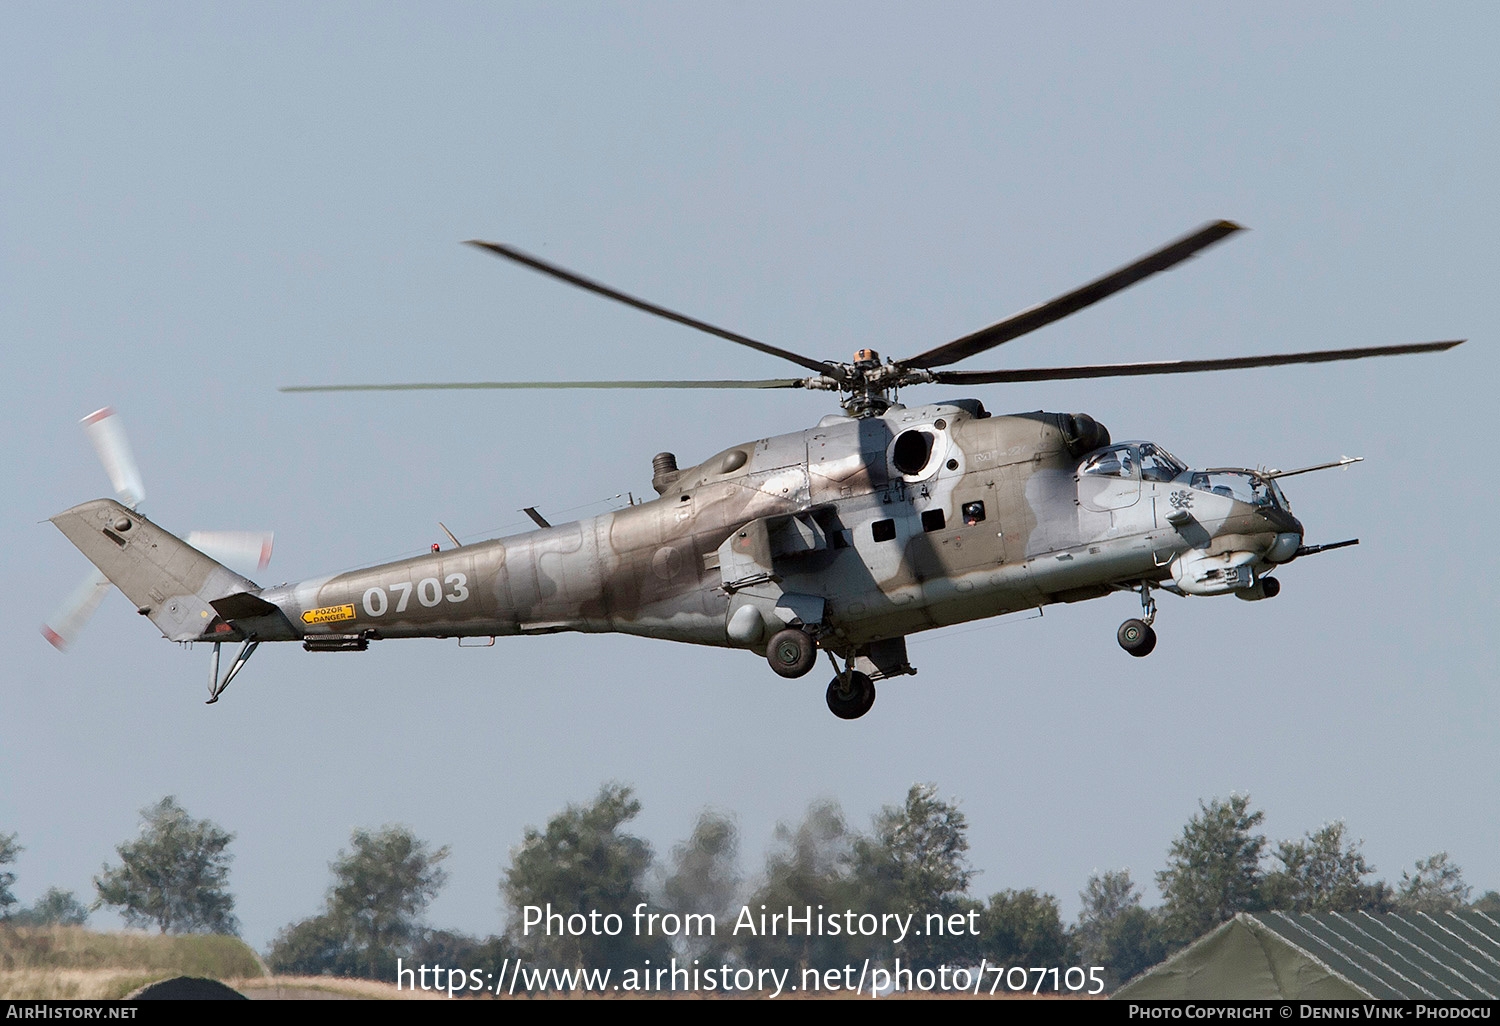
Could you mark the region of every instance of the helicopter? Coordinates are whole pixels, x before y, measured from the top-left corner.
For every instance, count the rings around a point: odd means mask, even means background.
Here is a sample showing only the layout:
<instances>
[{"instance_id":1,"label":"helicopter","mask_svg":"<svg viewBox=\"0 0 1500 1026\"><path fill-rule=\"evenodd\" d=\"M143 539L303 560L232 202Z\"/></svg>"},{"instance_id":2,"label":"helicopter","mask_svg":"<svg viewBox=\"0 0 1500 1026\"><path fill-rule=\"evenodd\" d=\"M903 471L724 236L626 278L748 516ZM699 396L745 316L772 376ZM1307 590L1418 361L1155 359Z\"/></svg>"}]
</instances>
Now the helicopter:
<instances>
[{"instance_id":1,"label":"helicopter","mask_svg":"<svg viewBox=\"0 0 1500 1026\"><path fill-rule=\"evenodd\" d=\"M924 630L1126 591L1140 595L1141 613L1120 625L1116 641L1130 656L1146 657L1157 645L1155 592L1266 601L1282 588L1276 571L1299 558L1357 543L1358 539L1309 546L1279 482L1281 478L1356 462L1352 457L1289 471L1190 467L1154 441L1112 441L1110 430L1086 413L991 414L978 399L960 398L909 408L898 400L902 388L1203 372L1445 351L1462 340L1241 357L1026 369L954 370L950 366L1027 334L1170 268L1241 230L1240 224L1213 221L1084 286L948 343L899 360L862 348L847 362L816 359L724 329L623 292L505 244L475 240L470 245L549 277L797 365L809 374L780 379L480 382L288 386L284 392L450 389L807 389L837 393L840 408L804 430L741 442L685 467L668 451L652 458L654 498L580 521L555 525L528 507L537 529L488 541L453 545L396 562L263 588L112 498L82 503L50 519L170 640L213 644L209 703L216 702L262 642L297 641L309 652L361 652L376 640L423 637L468 640L565 632L613 632L753 652L784 678L801 678L825 652L834 667L825 702L840 719L860 718L874 706L875 682L912 674L905 638ZM219 673L224 642L241 645L226 673Z\"/></svg>"}]
</instances>

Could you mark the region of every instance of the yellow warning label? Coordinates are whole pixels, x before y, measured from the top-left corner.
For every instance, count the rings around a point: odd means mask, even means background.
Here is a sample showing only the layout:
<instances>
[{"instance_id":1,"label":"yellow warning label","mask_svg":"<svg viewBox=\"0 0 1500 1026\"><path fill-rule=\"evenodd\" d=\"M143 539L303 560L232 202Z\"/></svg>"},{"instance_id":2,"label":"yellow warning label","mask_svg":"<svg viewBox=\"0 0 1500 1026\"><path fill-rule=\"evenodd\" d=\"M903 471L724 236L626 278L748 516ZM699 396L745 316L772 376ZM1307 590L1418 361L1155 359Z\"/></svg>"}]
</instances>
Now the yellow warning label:
<instances>
[{"instance_id":1,"label":"yellow warning label","mask_svg":"<svg viewBox=\"0 0 1500 1026\"><path fill-rule=\"evenodd\" d=\"M303 623L310 624L336 622L355 618L354 606L350 604L326 607L305 611L302 615Z\"/></svg>"}]
</instances>

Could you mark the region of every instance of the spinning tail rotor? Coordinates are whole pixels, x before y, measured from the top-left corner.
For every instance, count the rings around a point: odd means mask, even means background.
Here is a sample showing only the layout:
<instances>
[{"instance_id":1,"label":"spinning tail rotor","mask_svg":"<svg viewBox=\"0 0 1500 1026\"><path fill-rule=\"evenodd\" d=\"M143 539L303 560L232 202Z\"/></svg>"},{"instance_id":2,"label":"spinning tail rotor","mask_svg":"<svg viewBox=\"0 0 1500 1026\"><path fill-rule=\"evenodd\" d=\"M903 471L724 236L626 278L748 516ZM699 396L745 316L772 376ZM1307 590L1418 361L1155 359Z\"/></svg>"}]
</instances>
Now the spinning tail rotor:
<instances>
[{"instance_id":1,"label":"spinning tail rotor","mask_svg":"<svg viewBox=\"0 0 1500 1026\"><path fill-rule=\"evenodd\" d=\"M80 422L102 463L120 502L135 511L146 496L141 474L118 414L109 406L83 417ZM249 531L202 531L188 534L187 543L220 563L237 570L264 570L270 560L274 539L274 533ZM101 572L95 571L86 578L41 627L41 633L58 651L64 651L74 642L112 585Z\"/></svg>"}]
</instances>

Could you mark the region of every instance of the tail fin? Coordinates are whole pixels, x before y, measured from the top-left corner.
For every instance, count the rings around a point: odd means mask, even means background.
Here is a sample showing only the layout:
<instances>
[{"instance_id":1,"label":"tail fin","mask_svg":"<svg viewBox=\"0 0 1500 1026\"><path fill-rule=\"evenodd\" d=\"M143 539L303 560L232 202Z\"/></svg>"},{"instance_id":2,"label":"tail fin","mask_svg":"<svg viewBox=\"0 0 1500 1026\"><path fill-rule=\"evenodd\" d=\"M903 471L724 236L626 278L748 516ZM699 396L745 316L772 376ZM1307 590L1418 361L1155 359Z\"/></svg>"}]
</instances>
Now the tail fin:
<instances>
[{"instance_id":1,"label":"tail fin","mask_svg":"<svg viewBox=\"0 0 1500 1026\"><path fill-rule=\"evenodd\" d=\"M99 499L76 506L50 518L63 534L169 638L175 641L212 640L211 633L223 623L211 603L231 595L258 590L257 586L151 522L144 516L111 499Z\"/></svg>"}]
</instances>

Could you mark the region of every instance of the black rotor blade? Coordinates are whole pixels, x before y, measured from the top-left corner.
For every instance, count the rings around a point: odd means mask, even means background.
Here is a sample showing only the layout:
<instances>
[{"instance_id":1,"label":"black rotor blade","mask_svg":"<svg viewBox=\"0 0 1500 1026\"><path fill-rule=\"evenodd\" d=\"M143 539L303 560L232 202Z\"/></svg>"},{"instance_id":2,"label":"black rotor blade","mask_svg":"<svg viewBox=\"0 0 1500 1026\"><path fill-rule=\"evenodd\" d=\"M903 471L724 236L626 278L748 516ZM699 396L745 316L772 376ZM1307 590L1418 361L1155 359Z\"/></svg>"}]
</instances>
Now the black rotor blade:
<instances>
[{"instance_id":1,"label":"black rotor blade","mask_svg":"<svg viewBox=\"0 0 1500 1026\"><path fill-rule=\"evenodd\" d=\"M469 240L467 244L483 249L557 279L644 311L716 336L789 361L818 373L836 375L838 369L827 363L812 359L772 345L755 340L635 297L547 262L510 246L481 240Z\"/></svg>"},{"instance_id":2,"label":"black rotor blade","mask_svg":"<svg viewBox=\"0 0 1500 1026\"><path fill-rule=\"evenodd\" d=\"M286 386L278 390L286 393L374 391L518 389L764 389L807 387L805 379L766 379L762 380L682 380L482 382L457 382Z\"/></svg>"},{"instance_id":3,"label":"black rotor blade","mask_svg":"<svg viewBox=\"0 0 1500 1026\"><path fill-rule=\"evenodd\" d=\"M1242 229L1241 225L1225 220L1210 223L1163 247L1082 287L1023 311L974 333L900 362L904 366L931 368L955 363L1042 327L1078 311L1130 286L1155 273L1169 269L1205 248Z\"/></svg>"},{"instance_id":4,"label":"black rotor blade","mask_svg":"<svg viewBox=\"0 0 1500 1026\"><path fill-rule=\"evenodd\" d=\"M986 371L934 371L932 381L961 385L1202 372L1295 364L1327 362L1449 350L1466 340L1451 340L1436 342L1233 358L1172 361Z\"/></svg>"}]
</instances>

